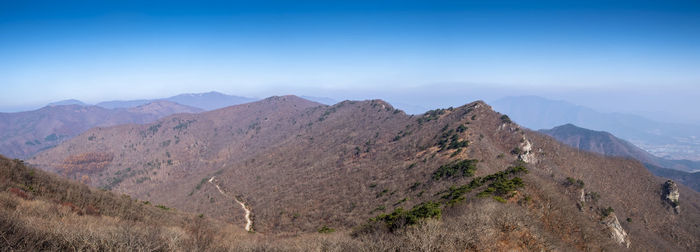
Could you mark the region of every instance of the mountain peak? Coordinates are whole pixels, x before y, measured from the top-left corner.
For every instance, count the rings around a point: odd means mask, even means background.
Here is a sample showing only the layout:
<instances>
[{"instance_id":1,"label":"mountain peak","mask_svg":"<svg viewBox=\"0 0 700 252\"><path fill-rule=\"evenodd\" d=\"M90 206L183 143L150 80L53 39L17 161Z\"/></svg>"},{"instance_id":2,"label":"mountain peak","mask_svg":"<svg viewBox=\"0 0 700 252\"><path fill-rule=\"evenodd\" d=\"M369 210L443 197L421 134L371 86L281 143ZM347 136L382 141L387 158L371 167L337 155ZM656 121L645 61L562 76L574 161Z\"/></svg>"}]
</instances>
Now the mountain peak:
<instances>
[{"instance_id":1,"label":"mountain peak","mask_svg":"<svg viewBox=\"0 0 700 252\"><path fill-rule=\"evenodd\" d=\"M66 99L68 100L63 100L56 102L49 103L48 106L55 106L70 105L74 105L87 106L88 104L76 99Z\"/></svg>"},{"instance_id":2,"label":"mountain peak","mask_svg":"<svg viewBox=\"0 0 700 252\"><path fill-rule=\"evenodd\" d=\"M204 111L201 109L180 104L175 102L164 100L157 100L152 102L135 107L127 109L130 112L142 113L151 114L163 114L186 113L196 113Z\"/></svg>"},{"instance_id":3,"label":"mountain peak","mask_svg":"<svg viewBox=\"0 0 700 252\"><path fill-rule=\"evenodd\" d=\"M216 96L225 96L227 95L216 91L208 91L210 92L196 93L187 93L174 96L175 97L187 96L192 97L197 97Z\"/></svg>"},{"instance_id":4,"label":"mountain peak","mask_svg":"<svg viewBox=\"0 0 700 252\"><path fill-rule=\"evenodd\" d=\"M208 111L226 107L255 101L257 99L245 97L229 95L213 91L205 93L187 94L183 94L163 99L166 100L189 106L203 109Z\"/></svg>"},{"instance_id":5,"label":"mountain peak","mask_svg":"<svg viewBox=\"0 0 700 252\"><path fill-rule=\"evenodd\" d=\"M626 141L618 138L610 133L603 131L597 131L579 127L570 123L564 125L558 126L548 130L540 130L539 132L549 135L562 142L573 147L610 156L630 157L648 163L656 163L657 158Z\"/></svg>"},{"instance_id":6,"label":"mountain peak","mask_svg":"<svg viewBox=\"0 0 700 252\"><path fill-rule=\"evenodd\" d=\"M580 127L571 123L568 123L563 125L557 126L549 130L541 130L542 132L553 131L562 133L575 134L581 134L579 133L587 134L591 134L603 136L609 136L614 137L611 133L604 131L598 131Z\"/></svg>"},{"instance_id":7,"label":"mountain peak","mask_svg":"<svg viewBox=\"0 0 700 252\"><path fill-rule=\"evenodd\" d=\"M579 130L594 131L592 130L583 128L575 125L571 123L567 123L562 125L554 127L553 130L558 129L566 129Z\"/></svg>"},{"instance_id":8,"label":"mountain peak","mask_svg":"<svg viewBox=\"0 0 700 252\"><path fill-rule=\"evenodd\" d=\"M323 105L322 104L302 98L295 95L284 95L280 96L272 96L264 99L260 102L271 103L296 103L300 102L307 103L315 103L319 105Z\"/></svg>"}]
</instances>

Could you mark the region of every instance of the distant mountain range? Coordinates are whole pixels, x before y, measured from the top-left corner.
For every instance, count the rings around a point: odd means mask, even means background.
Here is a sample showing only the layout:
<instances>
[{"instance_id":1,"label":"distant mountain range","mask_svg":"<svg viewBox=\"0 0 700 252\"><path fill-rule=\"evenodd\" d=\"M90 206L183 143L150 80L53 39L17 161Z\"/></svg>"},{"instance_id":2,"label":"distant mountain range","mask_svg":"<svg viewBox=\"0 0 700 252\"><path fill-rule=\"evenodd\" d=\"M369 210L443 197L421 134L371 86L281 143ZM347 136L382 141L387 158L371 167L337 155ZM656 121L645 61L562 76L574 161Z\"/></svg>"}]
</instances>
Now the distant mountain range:
<instances>
[{"instance_id":1,"label":"distant mountain range","mask_svg":"<svg viewBox=\"0 0 700 252\"><path fill-rule=\"evenodd\" d=\"M139 106L156 101L168 101L192 107L199 108L203 110L208 111L259 100L260 99L248 97L229 95L218 92L212 91L205 93L196 93L182 94L166 98L126 100L105 101L94 105L109 109L124 108L130 108ZM307 96L300 96L305 99L327 105L332 105L339 102L333 99L325 97ZM77 105L86 106L90 105L78 100L72 99L50 103L49 106L64 105Z\"/></svg>"},{"instance_id":2,"label":"distant mountain range","mask_svg":"<svg viewBox=\"0 0 700 252\"><path fill-rule=\"evenodd\" d=\"M600 131L595 131L583 128L571 124L567 124L547 130L540 130L539 132L549 135L566 144L579 149L611 156L625 157L635 159L643 163L655 175L675 180L692 188L697 191L700 191L700 171L700 162L672 160L665 159L654 156L626 141L618 138L608 132Z\"/></svg>"},{"instance_id":3,"label":"distant mountain range","mask_svg":"<svg viewBox=\"0 0 700 252\"><path fill-rule=\"evenodd\" d=\"M700 126L695 125L666 123L658 122L635 115L616 113L602 113L589 108L572 104L567 102L551 100L535 96L523 96L519 97L509 97L493 102L494 109L510 116L513 120L526 127L533 129L546 129L569 123L589 129L607 131L618 137L629 141L653 155L670 159L681 159L700 160Z\"/></svg>"},{"instance_id":4,"label":"distant mountain range","mask_svg":"<svg viewBox=\"0 0 700 252\"><path fill-rule=\"evenodd\" d=\"M168 115L179 113L197 113L202 111L201 109L187 106L167 101L156 101L130 108L109 109L97 106L75 105L84 104L74 100L56 103L37 110L14 113L0 113L0 154L15 158L27 158L42 150L50 148L91 128L133 123L148 123Z\"/></svg>"},{"instance_id":5,"label":"distant mountain range","mask_svg":"<svg viewBox=\"0 0 700 252\"><path fill-rule=\"evenodd\" d=\"M186 94L182 94L166 98L158 99L149 99L120 101L111 101L101 102L95 105L102 107L111 109L116 108L128 108L141 105L155 101L162 100L173 102L184 105L199 108L207 111L254 101L258 99L238 96L229 95L217 92L208 92L206 93Z\"/></svg>"},{"instance_id":6,"label":"distant mountain range","mask_svg":"<svg viewBox=\"0 0 700 252\"><path fill-rule=\"evenodd\" d=\"M49 103L48 106L53 106L70 105L74 105L87 106L90 104L87 104L79 100L73 99L67 99L69 100L64 100L56 102Z\"/></svg>"},{"instance_id":7,"label":"distant mountain range","mask_svg":"<svg viewBox=\"0 0 700 252\"><path fill-rule=\"evenodd\" d=\"M302 98L307 100L316 102L321 104L328 105L333 105L339 102L335 100L330 98L325 97L307 96L299 96Z\"/></svg>"},{"instance_id":8,"label":"distant mountain range","mask_svg":"<svg viewBox=\"0 0 700 252\"><path fill-rule=\"evenodd\" d=\"M14 158L27 158L42 150L53 147L59 143L75 136L90 128L132 123L138 124L151 122L164 116L180 113L197 113L255 101L259 99L246 97L229 95L217 92L209 92L205 93L183 94L165 98L99 102L95 105L90 105L79 100L71 99L50 103L45 107L31 111L11 113L0 113L0 154ZM328 105L336 103L332 98L304 96L309 100Z\"/></svg>"}]
</instances>

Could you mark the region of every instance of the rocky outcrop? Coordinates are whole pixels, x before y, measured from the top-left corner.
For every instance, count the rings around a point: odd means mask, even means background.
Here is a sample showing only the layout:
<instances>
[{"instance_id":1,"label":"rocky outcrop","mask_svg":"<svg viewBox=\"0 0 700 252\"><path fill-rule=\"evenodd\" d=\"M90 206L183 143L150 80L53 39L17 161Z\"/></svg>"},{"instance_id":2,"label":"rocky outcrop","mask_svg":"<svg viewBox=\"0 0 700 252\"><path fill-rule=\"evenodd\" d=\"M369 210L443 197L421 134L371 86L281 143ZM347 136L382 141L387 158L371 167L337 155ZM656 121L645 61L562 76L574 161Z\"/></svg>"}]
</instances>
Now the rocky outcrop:
<instances>
[{"instance_id":1,"label":"rocky outcrop","mask_svg":"<svg viewBox=\"0 0 700 252\"><path fill-rule=\"evenodd\" d=\"M677 215L680 211L679 199L680 195L679 190L677 185L674 181L670 180L668 180L664 183L663 190L663 198L673 209Z\"/></svg>"},{"instance_id":2,"label":"rocky outcrop","mask_svg":"<svg viewBox=\"0 0 700 252\"><path fill-rule=\"evenodd\" d=\"M521 160L527 163L535 163L536 161L535 155L532 152L532 144L529 140L525 139L522 140L524 140L519 147L520 147L521 151L521 152L518 157Z\"/></svg>"},{"instance_id":3,"label":"rocky outcrop","mask_svg":"<svg viewBox=\"0 0 700 252\"><path fill-rule=\"evenodd\" d=\"M608 216L603 218L603 223L609 230L614 241L623 246L629 248L631 244L628 235L619 222L614 212L608 214Z\"/></svg>"}]
</instances>

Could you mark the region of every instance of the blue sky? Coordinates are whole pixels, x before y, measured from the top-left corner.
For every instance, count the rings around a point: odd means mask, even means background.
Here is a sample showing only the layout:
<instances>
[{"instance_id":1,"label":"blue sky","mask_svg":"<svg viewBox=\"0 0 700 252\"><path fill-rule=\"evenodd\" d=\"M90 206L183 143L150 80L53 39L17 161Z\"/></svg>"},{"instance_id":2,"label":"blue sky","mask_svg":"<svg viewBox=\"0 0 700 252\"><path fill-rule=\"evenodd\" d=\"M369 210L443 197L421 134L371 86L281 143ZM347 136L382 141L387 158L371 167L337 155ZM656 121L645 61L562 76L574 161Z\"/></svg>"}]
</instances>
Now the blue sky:
<instances>
[{"instance_id":1,"label":"blue sky","mask_svg":"<svg viewBox=\"0 0 700 252\"><path fill-rule=\"evenodd\" d=\"M328 96L338 99L387 98L403 102L421 100L424 106L442 105L445 95L454 100L524 94L536 94L627 111L669 110L681 106L678 113L695 116L690 109L700 88L700 4L696 1L529 1L347 1L223 1L217 2L139 1L1 1L0 9L0 111L9 111L69 98L92 102L115 99L148 98L214 90L231 94L260 97L287 93ZM616 97L630 91L640 98L629 97L618 103L603 97ZM666 108L651 105L660 102L674 103Z\"/></svg>"}]
</instances>

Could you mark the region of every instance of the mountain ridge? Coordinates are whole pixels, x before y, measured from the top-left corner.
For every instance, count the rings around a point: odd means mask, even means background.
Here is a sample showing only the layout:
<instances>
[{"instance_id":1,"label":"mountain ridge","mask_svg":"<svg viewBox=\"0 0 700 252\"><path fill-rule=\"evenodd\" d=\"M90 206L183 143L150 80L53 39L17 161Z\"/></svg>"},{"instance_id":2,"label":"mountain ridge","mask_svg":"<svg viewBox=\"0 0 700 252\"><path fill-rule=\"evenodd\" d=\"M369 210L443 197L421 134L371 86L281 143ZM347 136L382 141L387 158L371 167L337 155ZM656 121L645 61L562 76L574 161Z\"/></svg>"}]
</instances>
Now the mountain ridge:
<instances>
[{"instance_id":1,"label":"mountain ridge","mask_svg":"<svg viewBox=\"0 0 700 252\"><path fill-rule=\"evenodd\" d=\"M638 162L620 158L612 158L578 151L547 136L522 128L480 100L455 108L431 110L421 115L408 115L381 100L344 101L329 107L293 96L282 96L197 114L173 115L145 125L128 125L93 129L54 148L38 154L28 162L75 179L86 176L87 183L129 194L135 197L211 216L233 223L244 223L244 213L234 201L223 200L214 186L203 186L214 175L221 190L234 195L251 208L255 230L269 235L297 235L320 230L325 226L345 230L360 226L369 218L387 218L401 209L439 205L449 222L459 222L458 216L473 216L475 208L494 207L494 214L509 209L526 215L528 226L518 225L525 232L536 237L531 241L544 247L582 249L606 245L600 230L601 209L613 208L617 217L636 221L617 223L628 232L632 248L690 250L697 245L697 229L693 228L700 214L698 193L680 185L682 211L676 215L661 199L663 180L654 176ZM479 178L493 178L524 161L529 173L517 176L524 187L485 198L476 195L490 195L490 185L465 187ZM566 185L569 177L585 182L584 191L601 195L586 204L587 208L577 208L580 190ZM465 202L451 206L445 199L454 193L455 202ZM475 164L474 168L452 168L455 164ZM546 216L548 222L534 221L533 216ZM454 175L452 169L467 169L460 172L473 175ZM598 239L596 243L584 242L586 236ZM560 210L547 211L547 206L556 206ZM472 188L472 194L457 188ZM665 231L677 229L674 237ZM503 205L493 200L505 200ZM512 242L524 242L517 237ZM480 242L473 246L488 246Z\"/></svg>"},{"instance_id":2,"label":"mountain ridge","mask_svg":"<svg viewBox=\"0 0 700 252\"><path fill-rule=\"evenodd\" d=\"M631 115L619 113L602 113L587 107L576 105L563 101L557 101L535 96L521 96L517 97L508 97L493 102L494 109L510 115L514 121L534 130L547 129L568 123L572 123L588 129L608 131L616 136L628 141L655 155L669 159L679 160L683 159L700 160L700 142L696 140L700 135L699 127L695 125L657 122L637 115Z\"/></svg>"},{"instance_id":3,"label":"mountain ridge","mask_svg":"<svg viewBox=\"0 0 700 252\"><path fill-rule=\"evenodd\" d=\"M700 191L700 172L685 172L676 168L686 165L675 160L668 160L654 156L626 141L618 138L607 132L590 130L576 126L572 124L567 124L547 130L540 130L539 132L549 135L566 144L572 147L605 155L631 158L641 162L655 175L675 180L692 188L697 191Z\"/></svg>"},{"instance_id":4,"label":"mountain ridge","mask_svg":"<svg viewBox=\"0 0 700 252\"><path fill-rule=\"evenodd\" d=\"M39 151L52 147L84 131L97 126L109 126L128 123L147 123L166 115L177 113L196 113L202 110L170 102L155 102L128 109L108 109L97 106L86 106L74 104L70 105L62 105L46 106L37 110L13 113L0 113L0 153L11 157L26 158L31 156Z\"/></svg>"},{"instance_id":5,"label":"mountain ridge","mask_svg":"<svg viewBox=\"0 0 700 252\"><path fill-rule=\"evenodd\" d=\"M107 108L128 108L137 106L156 101L167 101L198 108L207 111L254 101L258 99L238 96L229 95L214 91L203 93L191 93L181 94L165 98L150 99L130 100L121 101L121 100L99 102L95 105Z\"/></svg>"}]
</instances>

